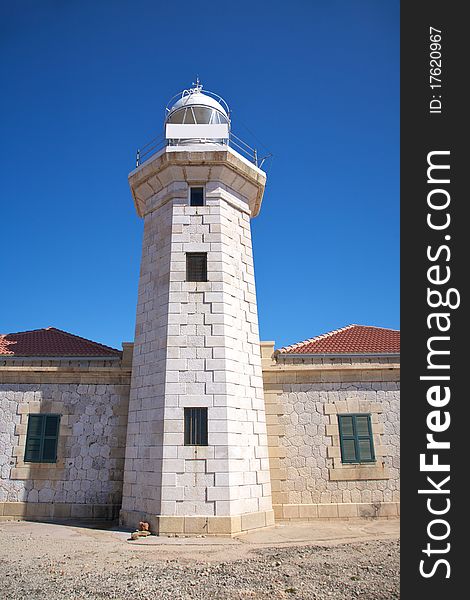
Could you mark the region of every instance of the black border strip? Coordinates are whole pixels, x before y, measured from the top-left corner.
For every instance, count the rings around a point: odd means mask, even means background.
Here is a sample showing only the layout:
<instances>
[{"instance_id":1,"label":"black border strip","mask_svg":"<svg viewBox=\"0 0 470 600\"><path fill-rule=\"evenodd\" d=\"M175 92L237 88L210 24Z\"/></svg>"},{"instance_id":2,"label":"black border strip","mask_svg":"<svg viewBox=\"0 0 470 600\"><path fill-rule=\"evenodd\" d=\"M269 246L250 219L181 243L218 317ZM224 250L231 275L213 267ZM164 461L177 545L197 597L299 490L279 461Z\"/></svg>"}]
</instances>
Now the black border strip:
<instances>
[{"instance_id":1,"label":"black border strip","mask_svg":"<svg viewBox=\"0 0 470 600\"><path fill-rule=\"evenodd\" d=\"M468 527L465 509L467 469L457 464L470 454L466 448L470 433L463 430L470 401L463 386L467 365L465 307L469 275L465 267L470 253L465 242L467 236L465 214L468 194L463 187L468 169L465 163L468 152L464 145L465 129L469 129L464 87L468 71L466 67L468 31L463 13L465 3L428 0L401 3L401 201L402 365L401 426L402 530L401 553L402 597L406 599L458 598L466 595L463 574L467 572L465 544ZM438 68L436 63L430 64L431 43L430 26L441 31L440 35L441 73L435 69L432 74L441 80L441 88L429 86L440 82L430 79L430 68ZM420 467L420 454L425 454L423 465L438 461L439 465L449 465L450 471L426 471ZM450 448L429 449L427 435L432 433L434 440L450 444ZM427 173L429 162L451 166L448 170L436 168ZM460 301L460 306L453 308L441 306L439 293L454 306ZM443 350L443 354L430 354L429 348ZM445 208L434 208L428 204L441 205ZM431 431L442 426L443 432ZM429 535L443 538L434 541ZM421 376L441 379L420 379ZM438 312L442 317L431 317Z\"/></svg>"}]
</instances>

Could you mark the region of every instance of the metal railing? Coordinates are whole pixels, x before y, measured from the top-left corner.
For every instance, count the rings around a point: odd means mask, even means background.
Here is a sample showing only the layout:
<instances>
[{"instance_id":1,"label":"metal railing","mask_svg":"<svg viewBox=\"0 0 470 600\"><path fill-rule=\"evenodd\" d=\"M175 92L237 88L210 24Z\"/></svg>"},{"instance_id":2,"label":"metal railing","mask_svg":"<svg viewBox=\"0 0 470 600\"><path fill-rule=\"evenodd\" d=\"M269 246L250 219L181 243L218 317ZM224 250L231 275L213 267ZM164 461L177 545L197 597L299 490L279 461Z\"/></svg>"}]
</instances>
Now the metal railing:
<instances>
[{"instance_id":1,"label":"metal railing","mask_svg":"<svg viewBox=\"0 0 470 600\"><path fill-rule=\"evenodd\" d=\"M168 142L162 134L149 142L137 150L136 155L136 168L140 166L144 162L154 154L166 146Z\"/></svg>"},{"instance_id":2,"label":"metal railing","mask_svg":"<svg viewBox=\"0 0 470 600\"><path fill-rule=\"evenodd\" d=\"M256 166L261 168L265 160L271 156L271 153L259 159L257 150L249 145L240 138L231 132L229 134L229 138L220 142L213 142L223 146L228 145L236 150ZM177 141L169 140L162 134L149 142L136 151L136 168L167 145L171 146L184 145L182 144L178 144Z\"/></svg>"}]
</instances>

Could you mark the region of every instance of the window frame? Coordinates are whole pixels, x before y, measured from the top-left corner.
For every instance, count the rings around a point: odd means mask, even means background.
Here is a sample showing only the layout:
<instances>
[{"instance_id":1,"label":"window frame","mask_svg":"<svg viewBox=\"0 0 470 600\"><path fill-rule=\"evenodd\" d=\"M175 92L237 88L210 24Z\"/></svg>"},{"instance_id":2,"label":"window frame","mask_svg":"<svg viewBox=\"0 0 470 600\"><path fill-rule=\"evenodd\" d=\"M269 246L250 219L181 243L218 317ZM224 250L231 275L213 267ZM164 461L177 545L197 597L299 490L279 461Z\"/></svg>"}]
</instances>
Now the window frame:
<instances>
[{"instance_id":1,"label":"window frame","mask_svg":"<svg viewBox=\"0 0 470 600\"><path fill-rule=\"evenodd\" d=\"M208 282L208 252L186 252L186 273L185 282ZM205 257L205 263L203 267L202 274L205 278L199 279L189 278L190 264L190 257L193 257L197 255Z\"/></svg>"},{"instance_id":2,"label":"window frame","mask_svg":"<svg viewBox=\"0 0 470 600\"><path fill-rule=\"evenodd\" d=\"M370 413L345 413L337 415L338 419L339 436L341 456L341 462L344 464L364 464L376 462L372 425ZM354 440L355 455L356 455L355 459L349 459L345 457L344 442L346 440ZM357 417L367 417L368 435L359 435L357 432ZM370 449L371 458L361 458L359 440L368 440ZM352 418L353 435L348 435L343 433L343 429L342 418L348 418L346 417Z\"/></svg>"},{"instance_id":3,"label":"window frame","mask_svg":"<svg viewBox=\"0 0 470 600\"><path fill-rule=\"evenodd\" d=\"M190 185L188 191L188 205L194 207L198 207L205 206L206 204L205 186L201 184L193 184L195 185ZM191 191L194 189L201 189L202 191L202 204L192 204L191 201Z\"/></svg>"},{"instance_id":4,"label":"window frame","mask_svg":"<svg viewBox=\"0 0 470 600\"><path fill-rule=\"evenodd\" d=\"M57 462L57 453L59 437L61 415L54 413L30 413L28 416L28 422L25 445L24 452L24 463L48 463L52 464ZM38 458L32 457L28 454L28 440L32 439L36 439L39 440ZM44 444L46 440L55 440L54 454L54 458L44 458ZM46 435L46 427L48 418L53 418L57 419L55 435ZM32 435L31 430L33 421L38 418L41 419L41 430L40 435Z\"/></svg>"},{"instance_id":5,"label":"window frame","mask_svg":"<svg viewBox=\"0 0 470 600\"><path fill-rule=\"evenodd\" d=\"M184 407L184 446L191 446L208 447L208 407ZM200 419L198 424L198 418Z\"/></svg>"}]
</instances>

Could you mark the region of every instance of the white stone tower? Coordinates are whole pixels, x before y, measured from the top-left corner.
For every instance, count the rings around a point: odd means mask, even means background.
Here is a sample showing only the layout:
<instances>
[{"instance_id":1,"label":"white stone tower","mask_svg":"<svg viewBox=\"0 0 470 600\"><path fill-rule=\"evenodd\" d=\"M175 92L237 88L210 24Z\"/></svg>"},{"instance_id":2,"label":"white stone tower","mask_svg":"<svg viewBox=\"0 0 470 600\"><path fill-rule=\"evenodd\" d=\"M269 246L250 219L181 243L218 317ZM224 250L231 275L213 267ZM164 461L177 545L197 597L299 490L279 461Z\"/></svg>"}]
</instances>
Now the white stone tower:
<instances>
[{"instance_id":1,"label":"white stone tower","mask_svg":"<svg viewBox=\"0 0 470 600\"><path fill-rule=\"evenodd\" d=\"M141 520L147 520L157 533L232 534L273 524L266 428L250 224L250 219L259 213L267 175L256 164L256 153L249 159L233 149L228 107L220 97L205 91L198 84L178 95L167 107L163 147L153 154L138 154L138 167L128 176L138 215L144 218L144 234L138 300L121 519L123 524L134 527Z\"/></svg>"}]
</instances>

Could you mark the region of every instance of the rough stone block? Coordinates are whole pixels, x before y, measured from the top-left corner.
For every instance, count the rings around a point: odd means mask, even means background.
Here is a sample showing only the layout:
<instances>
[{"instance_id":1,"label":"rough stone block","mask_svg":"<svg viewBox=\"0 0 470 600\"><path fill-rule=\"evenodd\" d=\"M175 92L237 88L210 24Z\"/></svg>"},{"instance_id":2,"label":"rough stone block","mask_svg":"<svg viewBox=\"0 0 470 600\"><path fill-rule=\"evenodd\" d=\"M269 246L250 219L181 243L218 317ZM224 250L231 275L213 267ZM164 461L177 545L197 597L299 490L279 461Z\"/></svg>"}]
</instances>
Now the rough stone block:
<instances>
[{"instance_id":1,"label":"rough stone block","mask_svg":"<svg viewBox=\"0 0 470 600\"><path fill-rule=\"evenodd\" d=\"M53 505L49 503L43 503L37 502L39 503L28 503L26 506L26 516L28 517L47 518L52 517L53 513Z\"/></svg>"},{"instance_id":2,"label":"rough stone block","mask_svg":"<svg viewBox=\"0 0 470 600\"><path fill-rule=\"evenodd\" d=\"M71 507L71 517L81 519L91 519L93 516L93 506L84 504L73 504Z\"/></svg>"},{"instance_id":3,"label":"rough stone block","mask_svg":"<svg viewBox=\"0 0 470 600\"><path fill-rule=\"evenodd\" d=\"M52 516L57 519L66 519L70 518L71 514L71 505L66 503L55 503L53 506L53 511Z\"/></svg>"},{"instance_id":4,"label":"rough stone block","mask_svg":"<svg viewBox=\"0 0 470 600\"><path fill-rule=\"evenodd\" d=\"M399 513L398 511L398 507L397 503L391 502L389 503L382 503L379 508L378 512L378 516L381 517L397 517Z\"/></svg>"},{"instance_id":5,"label":"rough stone block","mask_svg":"<svg viewBox=\"0 0 470 600\"><path fill-rule=\"evenodd\" d=\"M388 468L383 466L376 466L358 465L350 468L341 466L338 468L329 469L329 475L330 481L352 481L357 480L357 481L389 479L390 476Z\"/></svg>"},{"instance_id":6,"label":"rough stone block","mask_svg":"<svg viewBox=\"0 0 470 600\"><path fill-rule=\"evenodd\" d=\"M319 504L318 507L318 517L321 518L337 518L338 516L338 506L335 504Z\"/></svg>"},{"instance_id":7,"label":"rough stone block","mask_svg":"<svg viewBox=\"0 0 470 600\"><path fill-rule=\"evenodd\" d=\"M359 517L372 518L374 518L378 516L378 506L374 506L373 504L365 503L360 503L362 504L358 504L358 513Z\"/></svg>"},{"instance_id":8,"label":"rough stone block","mask_svg":"<svg viewBox=\"0 0 470 600\"><path fill-rule=\"evenodd\" d=\"M311 519L318 518L318 506L314 504L304 504L306 505L301 504L298 508L299 512L299 518L302 519Z\"/></svg>"},{"instance_id":9,"label":"rough stone block","mask_svg":"<svg viewBox=\"0 0 470 600\"><path fill-rule=\"evenodd\" d=\"M285 505L284 504L282 513L284 519L298 519L300 515L299 512L299 505Z\"/></svg>"},{"instance_id":10,"label":"rough stone block","mask_svg":"<svg viewBox=\"0 0 470 600\"><path fill-rule=\"evenodd\" d=\"M354 518L359 516L358 511L358 505L354 503L349 504L337 504L338 512L338 518Z\"/></svg>"},{"instance_id":11,"label":"rough stone block","mask_svg":"<svg viewBox=\"0 0 470 600\"><path fill-rule=\"evenodd\" d=\"M327 448L327 456L330 458L340 458L341 456L341 450L339 447L329 446Z\"/></svg>"},{"instance_id":12,"label":"rough stone block","mask_svg":"<svg viewBox=\"0 0 470 600\"><path fill-rule=\"evenodd\" d=\"M242 531L265 527L266 525L266 512L257 512L259 513L241 514L241 527Z\"/></svg>"},{"instance_id":13,"label":"rough stone block","mask_svg":"<svg viewBox=\"0 0 470 600\"><path fill-rule=\"evenodd\" d=\"M173 534L182 534L185 532L184 523L184 517L174 516L158 516L158 535Z\"/></svg>"},{"instance_id":14,"label":"rough stone block","mask_svg":"<svg viewBox=\"0 0 470 600\"><path fill-rule=\"evenodd\" d=\"M239 516L219 517L208 517L208 534L217 535L231 535L236 534L241 532L241 517Z\"/></svg>"},{"instance_id":15,"label":"rough stone block","mask_svg":"<svg viewBox=\"0 0 470 600\"><path fill-rule=\"evenodd\" d=\"M208 534L208 517L190 516L184 516L184 533L193 534Z\"/></svg>"},{"instance_id":16,"label":"rough stone block","mask_svg":"<svg viewBox=\"0 0 470 600\"><path fill-rule=\"evenodd\" d=\"M22 517L26 516L27 504L23 502L5 502L3 505L3 516Z\"/></svg>"},{"instance_id":17,"label":"rough stone block","mask_svg":"<svg viewBox=\"0 0 470 600\"><path fill-rule=\"evenodd\" d=\"M275 521L274 512L271 508L271 510L267 510L265 514L266 514L266 526L269 527L273 526L275 525Z\"/></svg>"}]
</instances>

